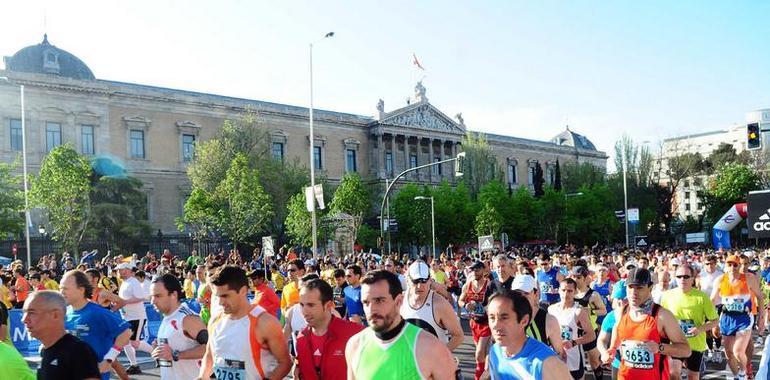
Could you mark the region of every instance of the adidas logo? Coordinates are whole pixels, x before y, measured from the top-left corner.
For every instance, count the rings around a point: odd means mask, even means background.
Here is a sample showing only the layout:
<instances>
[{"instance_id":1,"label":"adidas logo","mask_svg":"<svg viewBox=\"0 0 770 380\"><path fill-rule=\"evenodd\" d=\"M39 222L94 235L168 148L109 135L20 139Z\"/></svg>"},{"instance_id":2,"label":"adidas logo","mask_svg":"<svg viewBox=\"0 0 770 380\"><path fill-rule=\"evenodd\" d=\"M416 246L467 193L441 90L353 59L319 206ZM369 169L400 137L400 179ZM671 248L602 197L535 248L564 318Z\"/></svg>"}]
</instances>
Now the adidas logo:
<instances>
[{"instance_id":1,"label":"adidas logo","mask_svg":"<svg viewBox=\"0 0 770 380\"><path fill-rule=\"evenodd\" d=\"M768 209L764 214L759 217L759 220L770 220L770 209Z\"/></svg>"},{"instance_id":2,"label":"adidas logo","mask_svg":"<svg viewBox=\"0 0 770 380\"><path fill-rule=\"evenodd\" d=\"M317 348L313 354L315 356L321 356L320 350L318 349Z\"/></svg>"},{"instance_id":3,"label":"adidas logo","mask_svg":"<svg viewBox=\"0 0 770 380\"><path fill-rule=\"evenodd\" d=\"M759 217L757 222L753 223L752 227L756 231L770 231L770 210L769 208L766 212Z\"/></svg>"},{"instance_id":4,"label":"adidas logo","mask_svg":"<svg viewBox=\"0 0 770 380\"><path fill-rule=\"evenodd\" d=\"M55 358L55 359L50 362L49 365L54 366L58 366L58 359Z\"/></svg>"}]
</instances>

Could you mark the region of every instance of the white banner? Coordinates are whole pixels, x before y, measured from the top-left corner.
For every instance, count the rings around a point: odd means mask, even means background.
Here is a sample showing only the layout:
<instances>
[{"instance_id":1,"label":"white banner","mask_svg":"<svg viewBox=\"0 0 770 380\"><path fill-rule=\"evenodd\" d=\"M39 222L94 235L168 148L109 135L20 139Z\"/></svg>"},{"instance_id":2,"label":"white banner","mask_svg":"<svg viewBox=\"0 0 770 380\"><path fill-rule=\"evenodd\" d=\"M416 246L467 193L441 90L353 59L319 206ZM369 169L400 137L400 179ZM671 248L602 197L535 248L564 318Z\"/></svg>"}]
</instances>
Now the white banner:
<instances>
[{"instance_id":1,"label":"white banner","mask_svg":"<svg viewBox=\"0 0 770 380\"><path fill-rule=\"evenodd\" d=\"M262 238L262 251L264 255L264 257L271 257L275 255L273 243L273 238L270 236L266 236Z\"/></svg>"},{"instance_id":2,"label":"white banner","mask_svg":"<svg viewBox=\"0 0 770 380\"><path fill-rule=\"evenodd\" d=\"M315 204L318 204L318 208L322 210L325 209L325 205L323 197L323 189L321 184L317 184L314 188L309 186L304 188L305 192L306 204L306 208L308 212L312 212Z\"/></svg>"}]
</instances>

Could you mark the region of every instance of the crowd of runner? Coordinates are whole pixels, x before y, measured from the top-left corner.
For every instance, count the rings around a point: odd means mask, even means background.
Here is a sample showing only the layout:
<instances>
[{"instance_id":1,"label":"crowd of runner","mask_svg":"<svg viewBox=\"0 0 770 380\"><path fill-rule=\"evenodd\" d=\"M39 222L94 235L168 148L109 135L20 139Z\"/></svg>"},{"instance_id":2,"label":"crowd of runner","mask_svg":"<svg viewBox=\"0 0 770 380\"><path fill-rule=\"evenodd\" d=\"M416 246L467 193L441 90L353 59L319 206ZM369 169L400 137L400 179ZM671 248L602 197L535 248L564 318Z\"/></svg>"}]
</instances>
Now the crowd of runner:
<instances>
[{"instance_id":1,"label":"crowd of runner","mask_svg":"<svg viewBox=\"0 0 770 380\"><path fill-rule=\"evenodd\" d=\"M752 251L710 252L703 250L556 250L519 248L503 253L442 254L437 258L359 253L345 256L302 257L289 248L265 258L257 248L246 261L237 253L175 255L168 251L123 257L84 251L78 260L68 254L45 256L28 269L18 260L0 271L0 379L108 379L112 374L122 380L141 372L136 352L147 352L156 362L162 379L206 379L233 380L260 379L461 379L455 351L464 341L463 320L467 320L475 347L474 379L583 379L589 372L594 379L665 379L685 376L697 380L703 375L707 362L725 363L735 379L767 378L767 354L759 368L752 368L755 344L765 332L770 278L770 256ZM9 309L22 309L24 325L31 336L41 342L40 356L33 366L14 348L9 331ZM145 332L148 319L146 303L150 303L163 318L152 342ZM129 365L117 359L123 353Z\"/></svg>"}]
</instances>

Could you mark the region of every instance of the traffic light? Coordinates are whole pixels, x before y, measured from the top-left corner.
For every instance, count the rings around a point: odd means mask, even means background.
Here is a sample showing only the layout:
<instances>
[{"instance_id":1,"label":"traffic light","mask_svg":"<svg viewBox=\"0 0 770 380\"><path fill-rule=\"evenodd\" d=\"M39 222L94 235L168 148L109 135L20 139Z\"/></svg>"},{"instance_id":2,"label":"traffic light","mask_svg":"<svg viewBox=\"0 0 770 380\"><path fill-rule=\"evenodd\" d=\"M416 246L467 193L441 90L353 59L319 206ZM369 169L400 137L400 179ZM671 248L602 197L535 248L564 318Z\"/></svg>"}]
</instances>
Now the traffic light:
<instances>
[{"instance_id":1,"label":"traffic light","mask_svg":"<svg viewBox=\"0 0 770 380\"><path fill-rule=\"evenodd\" d=\"M463 175L463 171L466 154L465 152L460 152L459 154L458 152L455 162L455 177L459 177Z\"/></svg>"},{"instance_id":2,"label":"traffic light","mask_svg":"<svg viewBox=\"0 0 770 380\"><path fill-rule=\"evenodd\" d=\"M761 134L760 127L759 123L748 123L747 126L747 150L756 150L761 148Z\"/></svg>"}]
</instances>

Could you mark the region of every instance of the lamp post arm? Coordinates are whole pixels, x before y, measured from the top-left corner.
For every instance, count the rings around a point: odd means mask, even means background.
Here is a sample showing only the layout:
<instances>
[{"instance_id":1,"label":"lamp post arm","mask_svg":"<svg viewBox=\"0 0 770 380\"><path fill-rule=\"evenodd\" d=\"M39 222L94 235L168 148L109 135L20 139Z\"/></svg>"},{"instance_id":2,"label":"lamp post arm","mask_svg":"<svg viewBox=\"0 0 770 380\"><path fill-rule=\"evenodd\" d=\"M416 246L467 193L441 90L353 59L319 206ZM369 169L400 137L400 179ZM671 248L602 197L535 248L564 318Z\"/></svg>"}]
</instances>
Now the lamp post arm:
<instances>
[{"instance_id":1,"label":"lamp post arm","mask_svg":"<svg viewBox=\"0 0 770 380\"><path fill-rule=\"evenodd\" d=\"M456 161L457 157L447 159L422 165L407 169L403 171L394 178L389 184L386 189L386 191L381 204L380 216L381 238L384 238L384 214L385 204L389 193L396 182L405 175L410 172L440 164Z\"/></svg>"}]
</instances>

